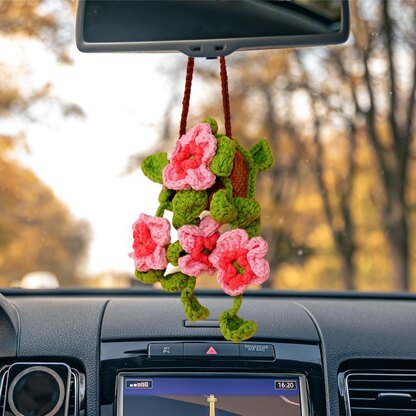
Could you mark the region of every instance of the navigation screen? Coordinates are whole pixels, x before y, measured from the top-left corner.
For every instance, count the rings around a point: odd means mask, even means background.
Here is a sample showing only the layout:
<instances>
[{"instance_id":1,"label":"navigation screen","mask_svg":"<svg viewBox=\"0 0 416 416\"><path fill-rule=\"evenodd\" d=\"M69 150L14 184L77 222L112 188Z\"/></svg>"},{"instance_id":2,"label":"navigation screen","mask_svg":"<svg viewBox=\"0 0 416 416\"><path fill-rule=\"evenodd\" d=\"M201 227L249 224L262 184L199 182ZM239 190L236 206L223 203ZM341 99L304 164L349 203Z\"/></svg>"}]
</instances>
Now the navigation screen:
<instances>
[{"instance_id":1,"label":"navigation screen","mask_svg":"<svg viewBox=\"0 0 416 416\"><path fill-rule=\"evenodd\" d=\"M181 376L135 377L125 376L121 378L121 401L119 405L119 414L126 416L158 416L162 415L179 416L280 416L301 416L300 377L254 377L246 376L240 377L233 375L232 377L226 376L201 376Z\"/></svg>"}]
</instances>

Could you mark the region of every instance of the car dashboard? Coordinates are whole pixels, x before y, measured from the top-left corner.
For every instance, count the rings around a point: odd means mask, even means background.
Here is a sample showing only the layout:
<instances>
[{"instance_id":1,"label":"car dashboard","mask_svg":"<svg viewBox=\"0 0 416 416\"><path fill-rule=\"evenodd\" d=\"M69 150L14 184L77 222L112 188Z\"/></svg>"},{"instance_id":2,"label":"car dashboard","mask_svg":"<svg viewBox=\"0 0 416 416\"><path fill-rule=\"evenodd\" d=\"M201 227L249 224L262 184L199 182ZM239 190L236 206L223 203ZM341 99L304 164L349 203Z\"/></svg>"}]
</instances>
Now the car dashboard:
<instances>
[{"instance_id":1,"label":"car dashboard","mask_svg":"<svg viewBox=\"0 0 416 416\"><path fill-rule=\"evenodd\" d=\"M200 322L190 322L185 319L180 301L176 296L152 291L33 291L5 290L0 297L0 415L25 414L28 405L22 392L37 380L51 379L51 397L62 397L47 414L68 415L132 415L128 407L135 408L135 414L152 416L151 405L175 394L190 401L207 415L217 408L217 414L277 414L282 416L337 415L359 416L382 415L410 415L416 413L416 380L415 357L416 333L416 301L412 295L329 294L257 292L246 296L240 315L258 322L258 331L253 339L239 344L223 341L216 316L231 304L230 298L213 292L200 292L201 299L211 310L211 319ZM248 405L238 412L236 401L226 405L217 396L225 389ZM262 404L255 413L247 397L255 394ZM277 407L267 398L274 394L283 399ZM205 394L202 405L196 398ZM222 406L235 411L219 410ZM170 400L166 407L178 402Z\"/></svg>"}]
</instances>

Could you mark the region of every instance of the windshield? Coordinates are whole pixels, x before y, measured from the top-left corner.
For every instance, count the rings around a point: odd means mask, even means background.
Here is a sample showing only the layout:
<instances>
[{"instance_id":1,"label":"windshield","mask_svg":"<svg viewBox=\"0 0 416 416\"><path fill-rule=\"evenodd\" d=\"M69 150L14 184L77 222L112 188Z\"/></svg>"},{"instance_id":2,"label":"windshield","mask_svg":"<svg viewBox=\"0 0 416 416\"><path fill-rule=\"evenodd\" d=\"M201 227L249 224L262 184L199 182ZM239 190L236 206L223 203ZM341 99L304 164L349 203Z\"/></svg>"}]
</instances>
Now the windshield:
<instances>
[{"instance_id":1,"label":"windshield","mask_svg":"<svg viewBox=\"0 0 416 416\"><path fill-rule=\"evenodd\" d=\"M256 197L262 207L262 235L268 242L271 277L261 288L288 290L412 291L416 269L416 153L415 126L416 54L416 1L351 1L352 35L345 46L235 53L227 58L233 119L233 135L249 148L262 137L267 138L276 158L273 168L259 176ZM141 212L155 214L160 186L146 179L139 168L144 157L161 150L171 151L177 137L187 57L179 54L81 54L76 48L74 38L75 5L72 1L34 0L1 0L0 11L0 287L53 288L69 286L107 288L143 287L134 276L134 264L128 256L132 245L132 224ZM215 117L224 131L217 61L198 59L188 124L192 126L208 117ZM215 277L198 278L198 288L218 288Z\"/></svg>"}]
</instances>

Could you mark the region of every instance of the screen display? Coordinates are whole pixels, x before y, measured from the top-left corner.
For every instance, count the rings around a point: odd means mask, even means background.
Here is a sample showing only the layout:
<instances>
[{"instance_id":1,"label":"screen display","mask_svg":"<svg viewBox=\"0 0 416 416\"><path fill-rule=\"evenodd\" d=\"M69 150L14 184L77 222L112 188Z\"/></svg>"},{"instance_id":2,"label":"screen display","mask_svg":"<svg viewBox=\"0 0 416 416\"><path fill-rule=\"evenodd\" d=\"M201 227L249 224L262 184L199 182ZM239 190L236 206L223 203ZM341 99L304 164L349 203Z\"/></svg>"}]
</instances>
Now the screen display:
<instances>
[{"instance_id":1,"label":"screen display","mask_svg":"<svg viewBox=\"0 0 416 416\"><path fill-rule=\"evenodd\" d=\"M120 378L120 386L121 394L118 411L122 416L134 416L138 415L155 416L163 415L178 416L258 416L299 416L303 415L301 407L301 384L303 380L299 377L294 377L234 375L190 376L159 376L155 377L126 375Z\"/></svg>"}]
</instances>

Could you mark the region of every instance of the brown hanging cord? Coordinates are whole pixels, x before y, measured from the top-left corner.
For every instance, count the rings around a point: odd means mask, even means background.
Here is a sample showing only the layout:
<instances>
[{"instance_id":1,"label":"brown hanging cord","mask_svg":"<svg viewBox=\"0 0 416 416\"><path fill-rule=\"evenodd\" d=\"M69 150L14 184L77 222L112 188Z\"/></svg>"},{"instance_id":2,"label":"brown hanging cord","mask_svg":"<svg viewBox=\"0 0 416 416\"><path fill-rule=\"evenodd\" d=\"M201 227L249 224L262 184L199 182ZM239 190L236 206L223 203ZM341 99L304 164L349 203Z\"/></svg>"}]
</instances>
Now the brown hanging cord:
<instances>
[{"instance_id":1,"label":"brown hanging cord","mask_svg":"<svg viewBox=\"0 0 416 416\"><path fill-rule=\"evenodd\" d=\"M225 57L221 55L220 60L220 72L222 92L225 129L225 135L230 138L232 138L231 115L230 106L230 102L228 84L228 79L226 63Z\"/></svg>"},{"instance_id":2,"label":"brown hanging cord","mask_svg":"<svg viewBox=\"0 0 416 416\"><path fill-rule=\"evenodd\" d=\"M182 111L180 125L179 133L179 137L183 136L186 132L187 121L189 109L191 91L192 83L194 68L194 58L189 57L188 59L186 75L185 87L183 99L182 104Z\"/></svg>"},{"instance_id":3,"label":"brown hanging cord","mask_svg":"<svg viewBox=\"0 0 416 416\"><path fill-rule=\"evenodd\" d=\"M221 56L220 59L220 73L224 115L225 129L225 135L230 138L232 138L231 116L228 83L228 78L225 57ZM186 77L184 94L182 104L182 110L179 133L180 137L186 133L187 121L189 111L190 99L194 68L194 58L189 57L187 65Z\"/></svg>"}]
</instances>

